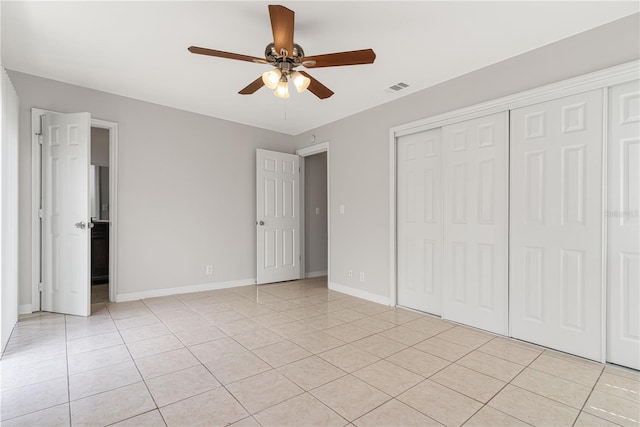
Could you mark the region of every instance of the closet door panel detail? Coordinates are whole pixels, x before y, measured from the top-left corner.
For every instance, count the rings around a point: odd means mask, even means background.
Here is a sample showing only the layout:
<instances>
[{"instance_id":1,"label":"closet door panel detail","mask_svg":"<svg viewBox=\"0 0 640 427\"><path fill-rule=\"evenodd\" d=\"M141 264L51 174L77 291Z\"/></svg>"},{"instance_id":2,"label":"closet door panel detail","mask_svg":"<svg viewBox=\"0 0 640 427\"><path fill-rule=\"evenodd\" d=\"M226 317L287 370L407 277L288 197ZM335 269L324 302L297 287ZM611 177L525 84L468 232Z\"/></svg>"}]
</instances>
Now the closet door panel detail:
<instances>
[{"instance_id":1,"label":"closet door panel detail","mask_svg":"<svg viewBox=\"0 0 640 427\"><path fill-rule=\"evenodd\" d=\"M607 240L607 297L608 301L607 320L607 361L640 370L640 229L639 225L640 205L640 83L635 81L611 88L609 94L608 176Z\"/></svg>"},{"instance_id":2,"label":"closet door panel detail","mask_svg":"<svg viewBox=\"0 0 640 427\"><path fill-rule=\"evenodd\" d=\"M596 360L601 359L602 291L602 136L603 129L602 90L596 90L511 111L510 140L510 314L512 336L521 339Z\"/></svg>"},{"instance_id":3,"label":"closet door panel detail","mask_svg":"<svg viewBox=\"0 0 640 427\"><path fill-rule=\"evenodd\" d=\"M397 299L399 305L433 314L440 315L442 310L441 295L442 211L441 148L441 129L439 128L397 138L397 256L398 272Z\"/></svg>"},{"instance_id":4,"label":"closet door panel detail","mask_svg":"<svg viewBox=\"0 0 640 427\"><path fill-rule=\"evenodd\" d=\"M508 274L507 234L508 230L508 113L504 112L454 124L443 127L443 223L444 227L442 280L443 286L443 317L452 320L500 334L507 334L508 292L507 278Z\"/></svg>"}]
</instances>

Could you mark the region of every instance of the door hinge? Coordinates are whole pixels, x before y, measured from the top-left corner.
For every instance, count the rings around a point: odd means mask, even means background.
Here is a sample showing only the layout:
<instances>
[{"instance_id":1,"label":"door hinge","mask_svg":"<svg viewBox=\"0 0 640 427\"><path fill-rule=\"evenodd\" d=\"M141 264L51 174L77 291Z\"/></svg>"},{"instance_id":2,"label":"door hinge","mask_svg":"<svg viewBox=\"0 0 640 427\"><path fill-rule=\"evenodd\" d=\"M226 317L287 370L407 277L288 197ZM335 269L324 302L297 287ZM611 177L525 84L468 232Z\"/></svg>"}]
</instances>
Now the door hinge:
<instances>
[{"instance_id":1,"label":"door hinge","mask_svg":"<svg viewBox=\"0 0 640 427\"><path fill-rule=\"evenodd\" d=\"M38 136L38 142L41 146L43 143L43 135L41 134L37 134Z\"/></svg>"},{"instance_id":2,"label":"door hinge","mask_svg":"<svg viewBox=\"0 0 640 427\"><path fill-rule=\"evenodd\" d=\"M38 284L38 291L41 292L43 291L43 284L44 283L40 282Z\"/></svg>"},{"instance_id":3,"label":"door hinge","mask_svg":"<svg viewBox=\"0 0 640 427\"><path fill-rule=\"evenodd\" d=\"M44 216L44 214L43 209L39 209L38 212L38 216L41 220Z\"/></svg>"}]
</instances>

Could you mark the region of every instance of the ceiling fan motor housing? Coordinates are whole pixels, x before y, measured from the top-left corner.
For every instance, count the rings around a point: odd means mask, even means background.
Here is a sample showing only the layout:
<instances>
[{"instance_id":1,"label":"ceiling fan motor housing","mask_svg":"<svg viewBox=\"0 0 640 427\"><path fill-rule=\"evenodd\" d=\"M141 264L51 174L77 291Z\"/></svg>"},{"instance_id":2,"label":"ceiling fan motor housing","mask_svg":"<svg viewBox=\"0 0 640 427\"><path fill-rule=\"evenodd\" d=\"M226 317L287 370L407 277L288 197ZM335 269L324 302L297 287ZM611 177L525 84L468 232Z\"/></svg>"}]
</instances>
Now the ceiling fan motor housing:
<instances>
[{"instance_id":1,"label":"ceiling fan motor housing","mask_svg":"<svg viewBox=\"0 0 640 427\"><path fill-rule=\"evenodd\" d=\"M302 65L304 57L304 51L300 45L294 43L293 55L289 58L288 52L284 51L280 53L277 52L274 43L269 43L265 49L265 60L276 68L280 69L283 75L289 74L295 67Z\"/></svg>"}]
</instances>

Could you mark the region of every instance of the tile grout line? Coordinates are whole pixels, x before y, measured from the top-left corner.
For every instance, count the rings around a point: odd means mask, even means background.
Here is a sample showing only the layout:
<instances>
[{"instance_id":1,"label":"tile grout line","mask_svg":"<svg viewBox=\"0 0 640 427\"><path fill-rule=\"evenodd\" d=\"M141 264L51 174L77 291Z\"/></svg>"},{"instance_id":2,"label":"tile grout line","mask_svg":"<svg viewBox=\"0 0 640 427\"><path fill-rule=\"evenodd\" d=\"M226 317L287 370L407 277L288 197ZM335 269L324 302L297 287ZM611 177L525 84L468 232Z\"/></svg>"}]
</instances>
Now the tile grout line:
<instances>
[{"instance_id":1,"label":"tile grout line","mask_svg":"<svg viewBox=\"0 0 640 427\"><path fill-rule=\"evenodd\" d=\"M530 367L536 360L544 354L544 350L533 359L515 376L501 389L501 391L509 385L520 389L536 395L545 399L550 400L557 403L572 409L576 409L564 403L530 390L526 389L515 384L512 382L523 372L528 368L535 369ZM489 407L496 410L525 423L530 425L531 424L526 422L526 421L519 418L515 415L507 413L496 408L492 406ZM489 402L495 398L498 393L496 393L487 403L485 406L488 406Z\"/></svg>"},{"instance_id":2,"label":"tile grout line","mask_svg":"<svg viewBox=\"0 0 640 427\"><path fill-rule=\"evenodd\" d=\"M4 420L4 422L32 414L66 404L69 404L69 410L70 412L70 407L69 397L67 397L67 402L57 404L21 414L7 419L0 420L0 426ZM24 385L10 388L5 390L0 390L0 393L3 392L14 390L39 384L49 381L53 381L65 377L60 377L48 380L38 381L34 383ZM64 357L66 360L66 339L65 340L65 355L36 361L34 362L27 363L28 365L45 362L51 360L58 359ZM65 323L65 327L64 329L66 338L66 323L65 315L62 315ZM68 366L67 364L67 395L68 393ZM12 336L16 327L12 331ZM7 341L7 346L8 348L9 341Z\"/></svg>"},{"instance_id":3,"label":"tile grout line","mask_svg":"<svg viewBox=\"0 0 640 427\"><path fill-rule=\"evenodd\" d=\"M72 412L71 408L70 385L69 362L68 344L67 335L68 331L67 330L67 315L64 315L65 333L65 357L67 376L67 399L68 403L69 423L69 427L73 426L72 425Z\"/></svg>"},{"instance_id":4,"label":"tile grout line","mask_svg":"<svg viewBox=\"0 0 640 427\"><path fill-rule=\"evenodd\" d=\"M584 411L584 409L591 396L595 390L596 387L601 377L604 372L604 368L603 367L597 379L591 389L587 397L581 407L576 418L572 424L572 427L576 425L575 424L580 416ZM602 418L596 415L591 414L587 412L587 414L592 415L600 419L602 419ZM616 424L618 423L613 423Z\"/></svg>"},{"instance_id":5,"label":"tile grout line","mask_svg":"<svg viewBox=\"0 0 640 427\"><path fill-rule=\"evenodd\" d=\"M138 373L145 387L155 406L155 410L157 410L166 426L168 425L162 413L159 409L158 405L154 397L149 388L147 383L138 366L135 359L131 353L129 348L126 342L122 336L121 330L115 324L115 320L112 315L110 309L109 311L107 306L107 311L114 324L119 335ZM143 414L136 414L131 417L120 420L115 422L125 421L123 420L133 418ZM150 310L153 315L161 321L162 320L157 317L156 313ZM143 304L149 308L145 302L141 300L142 304ZM150 410L146 412L151 412Z\"/></svg>"}]
</instances>

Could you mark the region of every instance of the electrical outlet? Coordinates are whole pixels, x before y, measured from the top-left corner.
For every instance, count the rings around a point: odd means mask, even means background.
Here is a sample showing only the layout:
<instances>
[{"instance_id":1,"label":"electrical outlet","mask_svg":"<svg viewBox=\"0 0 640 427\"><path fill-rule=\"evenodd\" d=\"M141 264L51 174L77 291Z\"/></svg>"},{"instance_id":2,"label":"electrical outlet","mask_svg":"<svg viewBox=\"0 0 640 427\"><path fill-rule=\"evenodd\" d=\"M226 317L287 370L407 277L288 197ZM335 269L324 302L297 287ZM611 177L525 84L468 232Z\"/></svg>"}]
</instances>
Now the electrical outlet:
<instances>
[{"instance_id":1,"label":"electrical outlet","mask_svg":"<svg viewBox=\"0 0 640 427\"><path fill-rule=\"evenodd\" d=\"M206 267L206 275L213 275L213 265L209 265L207 266Z\"/></svg>"},{"instance_id":2,"label":"electrical outlet","mask_svg":"<svg viewBox=\"0 0 640 427\"><path fill-rule=\"evenodd\" d=\"M345 212L345 207L342 203L339 207L340 211L340 214L344 214Z\"/></svg>"},{"instance_id":3,"label":"electrical outlet","mask_svg":"<svg viewBox=\"0 0 640 427\"><path fill-rule=\"evenodd\" d=\"M353 272L350 268L348 271L348 277L351 278L353 277Z\"/></svg>"},{"instance_id":4,"label":"electrical outlet","mask_svg":"<svg viewBox=\"0 0 640 427\"><path fill-rule=\"evenodd\" d=\"M317 215L320 215L320 209L318 206L315 211L316 216Z\"/></svg>"},{"instance_id":5,"label":"electrical outlet","mask_svg":"<svg viewBox=\"0 0 640 427\"><path fill-rule=\"evenodd\" d=\"M365 280L365 274L364 272L360 272L360 282L364 282Z\"/></svg>"}]
</instances>

